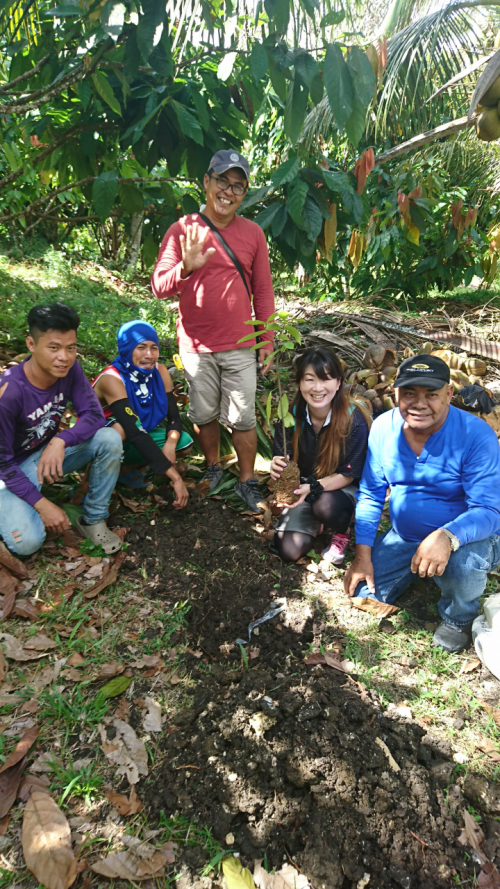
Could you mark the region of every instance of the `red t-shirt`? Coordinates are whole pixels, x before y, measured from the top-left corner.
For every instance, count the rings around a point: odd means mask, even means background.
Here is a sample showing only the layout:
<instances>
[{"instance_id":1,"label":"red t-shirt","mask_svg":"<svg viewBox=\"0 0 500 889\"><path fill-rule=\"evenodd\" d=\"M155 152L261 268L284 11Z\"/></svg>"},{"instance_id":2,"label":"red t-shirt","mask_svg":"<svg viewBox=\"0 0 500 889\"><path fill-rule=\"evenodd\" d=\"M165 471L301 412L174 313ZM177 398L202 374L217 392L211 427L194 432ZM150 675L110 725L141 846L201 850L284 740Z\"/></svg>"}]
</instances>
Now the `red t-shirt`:
<instances>
[{"instance_id":1,"label":"red t-shirt","mask_svg":"<svg viewBox=\"0 0 500 889\"><path fill-rule=\"evenodd\" d=\"M184 280L180 276L182 259L179 236L186 233L187 225L197 221L202 229L207 227L197 213L181 218L168 229L162 242L151 282L153 293L159 298L168 298L179 294L179 316L177 323L179 347L190 352L216 352L248 347L254 344L255 339L239 345L237 341L251 332L251 327L245 324L251 317L250 301L239 273L213 232L209 231L204 243L204 251L210 247L216 250L203 268L195 271ZM252 221L236 216L221 233L235 254L243 268L253 300L255 319L266 321L275 310L272 284L266 239L262 229ZM266 342L273 338L266 336Z\"/></svg>"}]
</instances>

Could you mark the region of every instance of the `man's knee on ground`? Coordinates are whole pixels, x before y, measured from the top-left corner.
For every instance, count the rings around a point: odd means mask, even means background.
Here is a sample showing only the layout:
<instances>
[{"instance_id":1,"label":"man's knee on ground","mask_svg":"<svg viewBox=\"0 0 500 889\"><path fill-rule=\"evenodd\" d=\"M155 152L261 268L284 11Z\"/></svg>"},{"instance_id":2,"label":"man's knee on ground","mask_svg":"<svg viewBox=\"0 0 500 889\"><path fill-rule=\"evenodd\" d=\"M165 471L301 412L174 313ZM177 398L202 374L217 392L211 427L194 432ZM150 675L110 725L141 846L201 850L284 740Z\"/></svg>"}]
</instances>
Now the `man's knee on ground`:
<instances>
[{"instance_id":1,"label":"man's knee on ground","mask_svg":"<svg viewBox=\"0 0 500 889\"><path fill-rule=\"evenodd\" d=\"M118 457L121 457L123 446L122 439L118 431L116 431L114 427L103 427L94 434L93 438L94 444L99 447L99 452L114 455Z\"/></svg>"},{"instance_id":2,"label":"man's knee on ground","mask_svg":"<svg viewBox=\"0 0 500 889\"><path fill-rule=\"evenodd\" d=\"M46 537L46 533L44 528L38 529L34 527L23 532L17 528L12 531L10 535L10 539L5 539L5 543L9 549L17 555L24 556L28 556L33 554L40 548Z\"/></svg>"}]
</instances>

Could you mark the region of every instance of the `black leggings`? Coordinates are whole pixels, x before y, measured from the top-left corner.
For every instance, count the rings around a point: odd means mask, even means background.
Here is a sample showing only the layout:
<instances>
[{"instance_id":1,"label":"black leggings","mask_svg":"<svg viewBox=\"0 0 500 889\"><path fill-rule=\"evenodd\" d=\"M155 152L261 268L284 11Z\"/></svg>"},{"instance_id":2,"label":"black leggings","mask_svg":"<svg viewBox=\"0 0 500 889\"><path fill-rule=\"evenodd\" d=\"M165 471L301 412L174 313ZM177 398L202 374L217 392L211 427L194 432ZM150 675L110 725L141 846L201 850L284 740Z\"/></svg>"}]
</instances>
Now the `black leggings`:
<instances>
[{"instance_id":1,"label":"black leggings","mask_svg":"<svg viewBox=\"0 0 500 889\"><path fill-rule=\"evenodd\" d=\"M354 504L351 498L341 490L324 492L311 507L314 517L327 528L338 533L347 533L354 510ZM315 536L298 531L279 531L275 533L274 542L279 555L285 562L295 562L310 550Z\"/></svg>"}]
</instances>

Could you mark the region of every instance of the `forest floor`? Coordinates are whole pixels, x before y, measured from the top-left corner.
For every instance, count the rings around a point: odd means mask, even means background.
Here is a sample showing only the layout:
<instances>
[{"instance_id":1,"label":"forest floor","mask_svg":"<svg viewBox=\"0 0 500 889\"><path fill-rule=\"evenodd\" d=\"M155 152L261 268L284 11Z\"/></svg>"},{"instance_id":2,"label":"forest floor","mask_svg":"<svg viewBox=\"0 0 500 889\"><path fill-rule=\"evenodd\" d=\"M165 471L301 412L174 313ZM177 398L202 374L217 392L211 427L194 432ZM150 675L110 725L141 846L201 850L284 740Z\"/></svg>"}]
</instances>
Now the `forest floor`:
<instances>
[{"instance_id":1,"label":"forest floor","mask_svg":"<svg viewBox=\"0 0 500 889\"><path fill-rule=\"evenodd\" d=\"M230 500L207 497L191 486L189 504L180 514L173 509L171 489L163 484L149 494L133 494L119 488L112 502L111 527L123 529L124 551L111 561L70 532L46 543L41 551L23 563L28 577L18 579L14 610L0 624L8 671L0 688L0 763L16 749L28 756L17 769L25 774L8 813L0 823L0 888L31 889L48 883L26 870L28 793L48 790L69 823L73 851L78 860L77 889L136 886L214 889L221 884L220 861L225 855L236 854L251 871L257 858L269 873L291 863L318 889L474 886L485 858L500 863L499 682L478 662L473 649L457 657L432 648L438 590L433 583L417 580L400 600L397 614L385 620L353 609L342 591L343 569L326 570L319 557L322 539L301 565L285 565L268 551L265 529L257 517L235 511ZM248 634L248 624L266 614L271 604L283 610ZM0 792L12 791L12 767L0 774ZM477 825L476 834L463 834L464 812ZM500 591L498 576L491 574L486 593ZM479 886L499 886L483 869ZM74 480L56 491L59 499L68 497ZM326 651L343 670L323 662Z\"/></svg>"}]
</instances>

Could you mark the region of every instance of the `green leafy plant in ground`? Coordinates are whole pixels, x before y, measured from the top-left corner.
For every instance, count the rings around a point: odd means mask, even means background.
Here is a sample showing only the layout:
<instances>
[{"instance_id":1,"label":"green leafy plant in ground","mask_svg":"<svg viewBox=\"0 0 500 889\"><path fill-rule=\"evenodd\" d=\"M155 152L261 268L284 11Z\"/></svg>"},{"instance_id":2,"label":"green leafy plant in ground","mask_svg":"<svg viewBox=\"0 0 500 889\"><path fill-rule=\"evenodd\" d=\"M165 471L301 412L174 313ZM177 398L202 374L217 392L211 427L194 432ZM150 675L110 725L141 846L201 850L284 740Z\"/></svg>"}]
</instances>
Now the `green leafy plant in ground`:
<instances>
[{"instance_id":1,"label":"green leafy plant in ground","mask_svg":"<svg viewBox=\"0 0 500 889\"><path fill-rule=\"evenodd\" d=\"M53 776L50 788L59 794L58 805L62 806L64 802L74 797L82 798L86 806L89 807L102 788L104 781L102 777L94 774L95 765L94 761L79 769L74 769L71 759L67 768L61 766L55 758L50 765Z\"/></svg>"},{"instance_id":2,"label":"green leafy plant in ground","mask_svg":"<svg viewBox=\"0 0 500 889\"><path fill-rule=\"evenodd\" d=\"M58 728L64 730L66 742L71 733L84 728L96 728L109 710L109 704L96 692L94 697L90 697L86 682L82 686L78 685L66 695L59 692L52 692L45 690L40 694L40 719L49 724L54 722Z\"/></svg>"}]
</instances>

